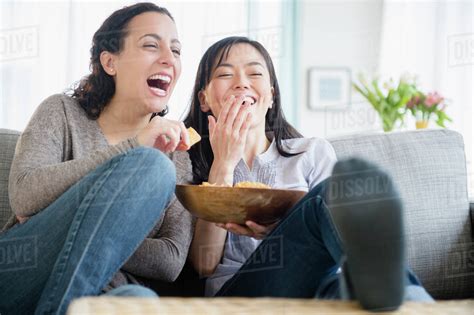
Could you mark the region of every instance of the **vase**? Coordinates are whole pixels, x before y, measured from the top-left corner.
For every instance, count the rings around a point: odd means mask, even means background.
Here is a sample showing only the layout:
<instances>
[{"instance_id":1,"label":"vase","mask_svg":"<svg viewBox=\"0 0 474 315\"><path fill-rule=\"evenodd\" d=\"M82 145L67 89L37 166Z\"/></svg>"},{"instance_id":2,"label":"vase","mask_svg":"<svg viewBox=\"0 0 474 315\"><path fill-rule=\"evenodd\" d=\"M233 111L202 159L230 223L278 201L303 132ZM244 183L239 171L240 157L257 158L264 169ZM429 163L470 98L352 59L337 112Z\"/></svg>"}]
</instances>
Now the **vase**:
<instances>
[{"instance_id":1,"label":"vase","mask_svg":"<svg viewBox=\"0 0 474 315\"><path fill-rule=\"evenodd\" d=\"M426 129L428 127L429 121L427 120L419 120L417 121L416 122L416 129Z\"/></svg>"}]
</instances>

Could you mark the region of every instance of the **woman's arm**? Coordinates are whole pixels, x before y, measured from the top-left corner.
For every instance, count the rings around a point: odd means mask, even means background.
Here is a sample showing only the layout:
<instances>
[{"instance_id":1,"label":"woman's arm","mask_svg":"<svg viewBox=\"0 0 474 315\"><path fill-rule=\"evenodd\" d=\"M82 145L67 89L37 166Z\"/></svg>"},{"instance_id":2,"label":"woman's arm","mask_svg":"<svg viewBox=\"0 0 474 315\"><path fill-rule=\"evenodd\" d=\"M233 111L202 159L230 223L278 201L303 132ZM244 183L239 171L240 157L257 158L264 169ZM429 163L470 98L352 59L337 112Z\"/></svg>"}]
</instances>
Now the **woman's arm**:
<instances>
[{"instance_id":1,"label":"woman's arm","mask_svg":"<svg viewBox=\"0 0 474 315\"><path fill-rule=\"evenodd\" d=\"M10 202L15 214L20 217L28 217L33 215L50 204L81 178L101 164L118 154L124 153L140 144L134 139L130 139L116 145L91 153L86 157L64 162L68 158L67 143L71 141L69 133L70 132L64 108L63 96L55 95L42 102L34 114L18 141L10 172L9 185Z\"/></svg>"}]
</instances>

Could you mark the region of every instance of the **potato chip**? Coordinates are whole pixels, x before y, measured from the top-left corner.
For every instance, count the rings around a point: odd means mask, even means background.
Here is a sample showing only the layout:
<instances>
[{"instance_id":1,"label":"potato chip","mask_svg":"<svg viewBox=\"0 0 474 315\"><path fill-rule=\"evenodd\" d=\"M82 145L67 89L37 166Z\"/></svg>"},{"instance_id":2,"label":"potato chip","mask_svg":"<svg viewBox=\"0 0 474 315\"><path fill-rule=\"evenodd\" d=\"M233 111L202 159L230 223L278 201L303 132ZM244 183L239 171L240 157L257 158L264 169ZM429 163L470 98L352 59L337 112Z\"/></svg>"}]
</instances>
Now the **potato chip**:
<instances>
[{"instance_id":1,"label":"potato chip","mask_svg":"<svg viewBox=\"0 0 474 315\"><path fill-rule=\"evenodd\" d=\"M198 186L216 187L232 187L229 185L220 185L213 183L215 184L212 184L208 182L202 182L202 184Z\"/></svg>"},{"instance_id":2,"label":"potato chip","mask_svg":"<svg viewBox=\"0 0 474 315\"><path fill-rule=\"evenodd\" d=\"M233 187L240 188L256 188L271 189L271 187L265 184L258 182L243 181L236 184ZM222 185L212 184L208 182L202 182L202 184L198 186L217 187L231 187L231 186L226 185Z\"/></svg>"},{"instance_id":3,"label":"potato chip","mask_svg":"<svg viewBox=\"0 0 474 315\"><path fill-rule=\"evenodd\" d=\"M201 136L198 134L196 130L191 127L190 127L186 130L188 130L190 143L189 147L193 146L195 144L201 140Z\"/></svg>"},{"instance_id":4,"label":"potato chip","mask_svg":"<svg viewBox=\"0 0 474 315\"><path fill-rule=\"evenodd\" d=\"M234 187L245 188L258 188L271 189L271 187L265 184L258 182L242 181L244 182L240 182L234 185Z\"/></svg>"}]
</instances>

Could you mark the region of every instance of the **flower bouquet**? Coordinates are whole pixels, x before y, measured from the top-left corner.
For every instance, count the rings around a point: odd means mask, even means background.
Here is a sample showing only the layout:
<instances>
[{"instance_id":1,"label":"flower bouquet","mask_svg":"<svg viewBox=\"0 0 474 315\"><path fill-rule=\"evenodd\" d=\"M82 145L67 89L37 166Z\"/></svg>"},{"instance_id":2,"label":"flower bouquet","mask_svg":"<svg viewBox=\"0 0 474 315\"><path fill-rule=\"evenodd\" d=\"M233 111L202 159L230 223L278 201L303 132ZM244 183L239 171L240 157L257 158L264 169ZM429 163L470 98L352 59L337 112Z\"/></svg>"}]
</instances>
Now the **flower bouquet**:
<instances>
[{"instance_id":1,"label":"flower bouquet","mask_svg":"<svg viewBox=\"0 0 474 315\"><path fill-rule=\"evenodd\" d=\"M453 121L445 112L446 104L445 98L441 96L438 92L431 92L425 95L424 93L420 92L413 96L409 102L407 102L406 107L412 114L416 120L416 128L419 129L427 128L431 118L436 117L436 124L441 127L445 128L445 121Z\"/></svg>"},{"instance_id":2,"label":"flower bouquet","mask_svg":"<svg viewBox=\"0 0 474 315\"><path fill-rule=\"evenodd\" d=\"M406 104L418 93L414 81L406 76L403 76L395 87L393 80L388 81L381 88L378 79L373 79L370 83L361 75L359 78L359 84L353 82L353 87L366 98L381 118L383 129L386 132L393 130L397 123L403 124L405 113L406 115Z\"/></svg>"}]
</instances>

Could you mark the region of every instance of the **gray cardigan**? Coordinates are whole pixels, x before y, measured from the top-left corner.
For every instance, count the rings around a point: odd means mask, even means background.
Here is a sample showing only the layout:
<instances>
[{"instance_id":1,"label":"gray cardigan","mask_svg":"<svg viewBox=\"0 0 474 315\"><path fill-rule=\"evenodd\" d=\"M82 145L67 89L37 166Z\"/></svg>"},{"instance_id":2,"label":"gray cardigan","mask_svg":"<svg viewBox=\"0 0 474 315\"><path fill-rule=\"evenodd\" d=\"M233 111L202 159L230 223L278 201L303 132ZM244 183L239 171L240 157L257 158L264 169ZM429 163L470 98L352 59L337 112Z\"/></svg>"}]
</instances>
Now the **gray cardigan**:
<instances>
[{"instance_id":1,"label":"gray cardigan","mask_svg":"<svg viewBox=\"0 0 474 315\"><path fill-rule=\"evenodd\" d=\"M66 95L58 94L45 99L36 110L18 142L10 173L9 186L10 203L15 214L21 216L32 216L44 209L84 176L109 159L139 146L135 137L115 145L109 145L96 120L89 119L76 100ZM127 283L139 283L134 276L171 282L177 278L185 262L192 237L194 221L192 217L174 196L161 219L134 254L125 264L111 283L112 288ZM191 165L187 152L176 152L169 157L175 163L178 183L190 182L192 176ZM9 228L18 223L13 216L5 228Z\"/></svg>"}]
</instances>

